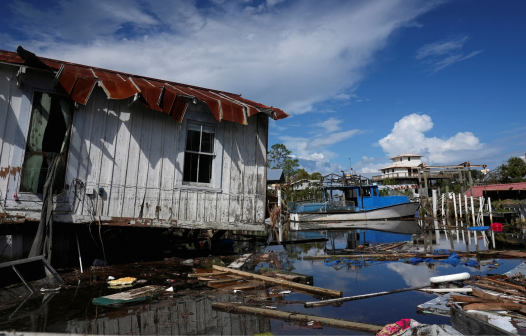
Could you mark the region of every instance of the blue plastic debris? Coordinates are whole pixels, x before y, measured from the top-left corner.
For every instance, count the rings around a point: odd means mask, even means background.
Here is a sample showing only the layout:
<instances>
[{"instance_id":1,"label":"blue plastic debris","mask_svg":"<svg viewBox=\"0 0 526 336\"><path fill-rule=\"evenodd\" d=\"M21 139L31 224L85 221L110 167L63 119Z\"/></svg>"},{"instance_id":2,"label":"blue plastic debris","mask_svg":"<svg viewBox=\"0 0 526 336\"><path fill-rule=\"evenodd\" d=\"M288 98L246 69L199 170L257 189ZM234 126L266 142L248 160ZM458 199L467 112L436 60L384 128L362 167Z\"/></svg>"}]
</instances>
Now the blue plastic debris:
<instances>
[{"instance_id":1,"label":"blue plastic debris","mask_svg":"<svg viewBox=\"0 0 526 336\"><path fill-rule=\"evenodd\" d=\"M466 229L469 231L486 231L491 227L487 226L474 226L476 227L470 227Z\"/></svg>"}]
</instances>

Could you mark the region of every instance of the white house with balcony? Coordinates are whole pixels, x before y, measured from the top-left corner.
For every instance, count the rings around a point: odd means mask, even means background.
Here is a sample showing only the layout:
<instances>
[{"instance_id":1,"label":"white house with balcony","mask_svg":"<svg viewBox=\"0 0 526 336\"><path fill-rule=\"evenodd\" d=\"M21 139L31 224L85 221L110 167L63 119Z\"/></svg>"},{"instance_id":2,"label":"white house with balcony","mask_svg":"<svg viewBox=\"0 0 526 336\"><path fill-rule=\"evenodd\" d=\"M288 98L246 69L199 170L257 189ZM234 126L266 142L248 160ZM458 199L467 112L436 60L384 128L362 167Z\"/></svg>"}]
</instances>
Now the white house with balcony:
<instances>
[{"instance_id":1,"label":"white house with balcony","mask_svg":"<svg viewBox=\"0 0 526 336\"><path fill-rule=\"evenodd\" d=\"M392 164L386 167L381 168L380 170L382 173L382 180L388 178L395 178L393 179L402 178L418 178L418 165L422 164L421 159L422 155L414 154L403 154L391 158Z\"/></svg>"}]
</instances>

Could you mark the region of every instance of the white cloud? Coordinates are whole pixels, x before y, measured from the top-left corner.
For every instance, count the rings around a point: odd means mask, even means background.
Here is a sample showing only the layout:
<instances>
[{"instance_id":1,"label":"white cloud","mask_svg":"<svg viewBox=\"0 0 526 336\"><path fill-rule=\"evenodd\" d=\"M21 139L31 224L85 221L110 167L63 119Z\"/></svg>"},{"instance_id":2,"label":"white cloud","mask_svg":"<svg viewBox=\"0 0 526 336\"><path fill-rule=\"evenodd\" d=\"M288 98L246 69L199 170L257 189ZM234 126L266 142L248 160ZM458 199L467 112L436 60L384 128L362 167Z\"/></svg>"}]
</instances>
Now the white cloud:
<instances>
[{"instance_id":1,"label":"white cloud","mask_svg":"<svg viewBox=\"0 0 526 336\"><path fill-rule=\"evenodd\" d=\"M311 125L315 130L310 138L302 137L298 137L287 135L278 136L278 139L283 142L287 148L293 152L296 158L298 158L301 166L311 173L317 171L322 173L337 172L345 168L335 163L329 161L337 156L337 154L329 150L330 146L342 141L346 140L356 135L363 133L363 130L355 129L338 132L341 129L340 124L342 120L331 117L325 121Z\"/></svg>"},{"instance_id":2,"label":"white cloud","mask_svg":"<svg viewBox=\"0 0 526 336\"><path fill-rule=\"evenodd\" d=\"M23 1L13 2L16 23L12 25L31 39L13 41L8 47L13 50L19 44L40 55L74 62L239 93L248 98L297 114L311 111L314 104L328 99L358 84L363 77L365 68L373 62L375 53L384 47L392 33L403 27L409 27L417 17L435 7L440 1L395 0L391 1L334 1L331 6L321 6L314 0L283 2L271 0L261 3L262 7L247 12L247 2L214 1L209 8L198 7L193 1L114 0L109 3L92 0L62 0L45 10L40 10Z\"/></svg>"},{"instance_id":3,"label":"white cloud","mask_svg":"<svg viewBox=\"0 0 526 336\"><path fill-rule=\"evenodd\" d=\"M332 117L321 123L320 123L316 125L319 126L325 129L327 133L328 132L335 132L340 130L342 128L338 125L342 122L342 120Z\"/></svg>"},{"instance_id":4,"label":"white cloud","mask_svg":"<svg viewBox=\"0 0 526 336\"><path fill-rule=\"evenodd\" d=\"M469 37L465 36L463 37L459 37L448 41L444 41L428 44L417 50L415 57L418 60L422 60L423 63L430 65L432 69L432 73L435 73L455 63L474 57L485 50L481 50L473 51L466 55L461 51Z\"/></svg>"},{"instance_id":5,"label":"white cloud","mask_svg":"<svg viewBox=\"0 0 526 336\"><path fill-rule=\"evenodd\" d=\"M474 134L470 132L460 132L453 136L443 139L435 137L426 137L424 133L433 129L433 123L430 116L424 114L420 115L415 113L406 116L396 122L390 134L379 140L379 144L390 157L405 153L412 153L424 155L424 159L430 163L441 164L458 163L466 161L470 157L478 157L477 152L481 150L484 146Z\"/></svg>"},{"instance_id":6,"label":"white cloud","mask_svg":"<svg viewBox=\"0 0 526 336\"><path fill-rule=\"evenodd\" d=\"M424 265L414 265L402 263L389 263L386 267L390 269L401 275L405 282L408 287L415 287L424 285L429 284L429 278L433 276L433 272ZM413 268L417 267L421 268L417 271ZM422 267L427 269L427 271L422 271Z\"/></svg>"}]
</instances>

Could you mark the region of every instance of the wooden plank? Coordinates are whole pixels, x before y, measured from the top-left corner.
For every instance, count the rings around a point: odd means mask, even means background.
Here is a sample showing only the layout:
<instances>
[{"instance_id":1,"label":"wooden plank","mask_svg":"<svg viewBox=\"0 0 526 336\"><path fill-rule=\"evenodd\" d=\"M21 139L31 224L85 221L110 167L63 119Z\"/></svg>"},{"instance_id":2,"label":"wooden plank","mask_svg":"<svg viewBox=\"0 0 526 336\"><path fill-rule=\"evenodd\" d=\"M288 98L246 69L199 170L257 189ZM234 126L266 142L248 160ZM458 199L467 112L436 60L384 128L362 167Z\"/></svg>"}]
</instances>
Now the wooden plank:
<instances>
[{"instance_id":1,"label":"wooden plank","mask_svg":"<svg viewBox=\"0 0 526 336\"><path fill-rule=\"evenodd\" d=\"M218 194L216 193L206 193L205 196L206 200L205 201L205 205L204 222L209 223L215 223L216 221L217 202Z\"/></svg>"},{"instance_id":2,"label":"wooden plank","mask_svg":"<svg viewBox=\"0 0 526 336\"><path fill-rule=\"evenodd\" d=\"M149 160L149 156L152 133L153 115L154 111L144 109L144 116L141 129L141 139L139 149L139 163L137 175L137 189L135 197L136 198L133 218L143 218L147 211L146 200L146 189L148 181L148 172L150 167Z\"/></svg>"},{"instance_id":3,"label":"wooden plank","mask_svg":"<svg viewBox=\"0 0 526 336\"><path fill-rule=\"evenodd\" d=\"M12 181L20 175L23 157L25 149L25 139L28 133L29 121L24 121L30 118L31 114L31 108L27 105L27 111L22 111L24 93L16 84L16 80L15 76L11 75L12 77L8 81L4 81L4 85L8 86L6 92L7 96L4 101L4 116L5 124L2 124L3 132L0 162L0 190L4 199L12 199L13 195L16 191Z\"/></svg>"},{"instance_id":4,"label":"wooden plank","mask_svg":"<svg viewBox=\"0 0 526 336\"><path fill-rule=\"evenodd\" d=\"M240 124L234 123L232 138L233 139L232 146L232 161L230 170L231 174L230 179L230 189L229 222L232 223L240 223L242 216L242 203L244 164L242 155L244 148L244 134L245 126Z\"/></svg>"},{"instance_id":5,"label":"wooden plank","mask_svg":"<svg viewBox=\"0 0 526 336\"><path fill-rule=\"evenodd\" d=\"M162 170L163 143L166 120L169 117L163 113L152 113L151 143L148 155L149 169L147 175L147 187L145 195L145 205L144 218L159 218L159 202L161 182Z\"/></svg>"},{"instance_id":6,"label":"wooden plank","mask_svg":"<svg viewBox=\"0 0 526 336\"><path fill-rule=\"evenodd\" d=\"M332 296L336 296L341 297L343 292L333 290L316 287L297 283L292 282L281 279L272 278L260 275L247 272L240 271L225 267L213 265L213 269L228 272L239 275L244 276L250 276L256 279L266 281L272 283L288 286L289 287L307 291L308 292L320 294Z\"/></svg>"},{"instance_id":7,"label":"wooden plank","mask_svg":"<svg viewBox=\"0 0 526 336\"><path fill-rule=\"evenodd\" d=\"M163 143L162 168L161 188L160 197L160 208L159 219L176 219L178 216L174 216L173 199L175 193L174 189L175 183L176 157L177 157L176 149L181 125L171 118L166 118Z\"/></svg>"},{"instance_id":8,"label":"wooden plank","mask_svg":"<svg viewBox=\"0 0 526 336\"><path fill-rule=\"evenodd\" d=\"M453 293L450 297L452 298L450 299L456 302L473 303L481 303L486 301L485 299L478 297L469 296L463 295L453 295Z\"/></svg>"},{"instance_id":9,"label":"wooden plank","mask_svg":"<svg viewBox=\"0 0 526 336\"><path fill-rule=\"evenodd\" d=\"M113 183L113 175L115 163L115 155L117 148L117 136L119 117L119 101L113 100L108 100L108 107L106 111L107 115L104 136L102 140L102 154L101 169L98 187L102 187L106 190L103 197L104 203L104 207L101 215L108 215L110 207L111 199L113 195L112 185Z\"/></svg>"},{"instance_id":10,"label":"wooden plank","mask_svg":"<svg viewBox=\"0 0 526 336\"><path fill-rule=\"evenodd\" d=\"M251 258L253 254L251 253L247 254L245 254L241 256L241 257L237 259L229 265L228 264L228 268L233 268L237 269L241 267Z\"/></svg>"},{"instance_id":11,"label":"wooden plank","mask_svg":"<svg viewBox=\"0 0 526 336\"><path fill-rule=\"evenodd\" d=\"M312 275L307 275L286 271L267 267L259 267L257 272L261 274L269 272L273 272L277 274L283 274L292 276L299 277L299 282L310 285L314 285L314 279Z\"/></svg>"},{"instance_id":12,"label":"wooden plank","mask_svg":"<svg viewBox=\"0 0 526 336\"><path fill-rule=\"evenodd\" d=\"M189 190L187 195L186 212L186 220L191 222L195 222L196 220L197 213L198 191L194 190Z\"/></svg>"},{"instance_id":13,"label":"wooden plank","mask_svg":"<svg viewBox=\"0 0 526 336\"><path fill-rule=\"evenodd\" d=\"M66 171L66 183L70 185L68 192L68 202L74 206L71 210L74 214L82 205L78 198L82 199L84 192L83 190L77 190L73 184L73 179L77 178L78 171L81 157L83 133L85 118L87 117L85 112L83 111L74 110L73 115L73 119L71 129Z\"/></svg>"},{"instance_id":14,"label":"wooden plank","mask_svg":"<svg viewBox=\"0 0 526 336\"><path fill-rule=\"evenodd\" d=\"M94 116L91 135L90 136L90 148L86 182L86 189L90 190L94 190L93 197L94 204L93 208L95 217L98 219L99 208L101 207L101 201L98 192L98 187L101 170L103 142L104 133L105 131L107 112L106 112L108 101L103 95L102 89L99 89L95 95L91 98L94 102Z\"/></svg>"},{"instance_id":15,"label":"wooden plank","mask_svg":"<svg viewBox=\"0 0 526 336\"><path fill-rule=\"evenodd\" d=\"M513 257L522 258L526 258L526 252L516 251L504 251L499 254L502 256Z\"/></svg>"},{"instance_id":16,"label":"wooden plank","mask_svg":"<svg viewBox=\"0 0 526 336\"><path fill-rule=\"evenodd\" d=\"M138 172L139 168L139 161L141 149L141 141L143 122L146 111L138 104L134 104L131 114L131 128L129 144L129 148L125 180L125 186L123 202L122 217L134 217L135 211Z\"/></svg>"},{"instance_id":17,"label":"wooden plank","mask_svg":"<svg viewBox=\"0 0 526 336\"><path fill-rule=\"evenodd\" d=\"M197 194L197 204L196 217L196 221L201 223L205 222L204 217L205 219L205 207L206 193L203 191L199 191Z\"/></svg>"},{"instance_id":18,"label":"wooden plank","mask_svg":"<svg viewBox=\"0 0 526 336\"><path fill-rule=\"evenodd\" d=\"M11 142L14 134L11 132L19 126L15 124L16 119L10 103L11 101L11 94L13 85L16 85L16 80L14 80L14 68L0 67L1 74L0 77L0 95L4 97L0 101L0 173L3 173L0 177L0 191L3 197L7 199L7 185L10 174L8 172L10 169L9 158L11 150Z\"/></svg>"},{"instance_id":19,"label":"wooden plank","mask_svg":"<svg viewBox=\"0 0 526 336\"><path fill-rule=\"evenodd\" d=\"M506 282L493 279L489 278L485 277L487 278L482 278L482 280L485 280L496 283L497 284L509 287L523 292L526 292L526 289L522 286L516 285Z\"/></svg>"},{"instance_id":20,"label":"wooden plank","mask_svg":"<svg viewBox=\"0 0 526 336\"><path fill-rule=\"evenodd\" d=\"M369 298L376 297L398 293L403 292L417 290L422 289L430 285L422 285L424 286L419 286L388 291L377 292L368 294L356 295L348 297L344 297L333 299L323 300L310 302L306 302L303 307L307 308L320 307L334 304L336 303L340 303L365 299Z\"/></svg>"},{"instance_id":21,"label":"wooden plank","mask_svg":"<svg viewBox=\"0 0 526 336\"><path fill-rule=\"evenodd\" d=\"M221 186L222 190L222 194L218 196L217 209L217 218L219 222L224 223L229 223L229 213L230 191L231 168L232 162L232 145L233 123L225 121L221 123L224 127L223 134L224 143L223 148L223 156L222 179Z\"/></svg>"},{"instance_id":22,"label":"wooden plank","mask_svg":"<svg viewBox=\"0 0 526 336\"><path fill-rule=\"evenodd\" d=\"M91 146L91 134L96 113L95 108L96 99L90 99L85 106L80 106L77 112L84 114L84 123L82 133L81 149L78 169L77 173L77 177L80 181L87 182L88 170ZM76 210L75 214L82 215L87 215L94 216L95 212L92 205L90 196L86 195L87 189L87 185L85 184L85 190L81 190L82 195L78 195L82 200L82 205Z\"/></svg>"},{"instance_id":23,"label":"wooden plank","mask_svg":"<svg viewBox=\"0 0 526 336\"><path fill-rule=\"evenodd\" d=\"M244 147L242 152L244 165L243 190L244 199L243 200L243 204L242 223L254 223L255 217L255 199L257 191L257 168L256 164L257 128L257 119L249 119L248 124L244 128Z\"/></svg>"},{"instance_id":24,"label":"wooden plank","mask_svg":"<svg viewBox=\"0 0 526 336\"><path fill-rule=\"evenodd\" d=\"M212 304L213 308L223 310L231 313L252 314L260 316L266 316L283 320L289 321L291 320L304 322L307 321L313 321L321 323L326 326L355 330L364 331L372 333L376 333L384 327L382 326L348 321L329 318L290 312L244 306L230 303L223 303L217 302Z\"/></svg>"},{"instance_id":25,"label":"wooden plank","mask_svg":"<svg viewBox=\"0 0 526 336\"><path fill-rule=\"evenodd\" d=\"M215 272L209 273L211 272L206 272L204 273L187 274L189 275L187 276L191 278L200 277L215 276L229 274L226 272Z\"/></svg>"},{"instance_id":26,"label":"wooden plank","mask_svg":"<svg viewBox=\"0 0 526 336\"><path fill-rule=\"evenodd\" d=\"M122 216L123 212L127 173L130 146L130 142L132 123L132 118L135 114L132 113L132 108L128 107L128 102L125 100L120 100L118 126L117 124L116 146L118 149L115 153L112 182L112 191L110 205L109 216L118 217Z\"/></svg>"},{"instance_id":27,"label":"wooden plank","mask_svg":"<svg viewBox=\"0 0 526 336\"><path fill-rule=\"evenodd\" d=\"M495 302L493 303L472 303L464 306L463 309L466 310L521 310L521 305L517 303L505 303Z\"/></svg>"},{"instance_id":28,"label":"wooden plank","mask_svg":"<svg viewBox=\"0 0 526 336\"><path fill-rule=\"evenodd\" d=\"M256 180L256 194L257 194L255 202L255 223L264 223L266 210L267 174L267 152L268 130L268 117L261 113L257 113L257 131L256 158L257 173Z\"/></svg>"},{"instance_id":29,"label":"wooden plank","mask_svg":"<svg viewBox=\"0 0 526 336\"><path fill-rule=\"evenodd\" d=\"M188 221L187 211L188 199L189 195L188 194L188 190L182 189L184 190L180 190L179 203L179 213L178 222L183 221Z\"/></svg>"},{"instance_id":30,"label":"wooden plank","mask_svg":"<svg viewBox=\"0 0 526 336\"><path fill-rule=\"evenodd\" d=\"M180 208L180 204L181 190L177 187L173 192L172 198L171 213L172 219L177 219L178 221L181 219ZM174 182L175 184L175 179Z\"/></svg>"},{"instance_id":31,"label":"wooden plank","mask_svg":"<svg viewBox=\"0 0 526 336\"><path fill-rule=\"evenodd\" d=\"M386 247L378 249L378 251L385 251L401 246L406 244L408 242L401 242L399 243L395 243L397 244L390 245Z\"/></svg>"}]
</instances>

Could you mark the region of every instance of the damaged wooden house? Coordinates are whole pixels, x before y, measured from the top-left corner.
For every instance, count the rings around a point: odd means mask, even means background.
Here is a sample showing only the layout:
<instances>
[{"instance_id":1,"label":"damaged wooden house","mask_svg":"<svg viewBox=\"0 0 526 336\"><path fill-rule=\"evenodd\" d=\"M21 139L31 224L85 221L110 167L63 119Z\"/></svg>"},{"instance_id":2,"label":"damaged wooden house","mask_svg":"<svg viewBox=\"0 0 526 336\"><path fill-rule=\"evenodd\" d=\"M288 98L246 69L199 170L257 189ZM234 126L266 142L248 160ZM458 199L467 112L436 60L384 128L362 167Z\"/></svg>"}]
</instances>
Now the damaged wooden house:
<instances>
[{"instance_id":1,"label":"damaged wooden house","mask_svg":"<svg viewBox=\"0 0 526 336\"><path fill-rule=\"evenodd\" d=\"M16 53L0 50L0 203L0 222L20 223L45 221L45 215L56 223L88 224L93 223L112 226L145 227L165 227L230 230L264 230L267 169L266 160L269 118L280 119L289 116L284 111L249 100L236 94L40 57L19 47Z\"/></svg>"}]
</instances>

